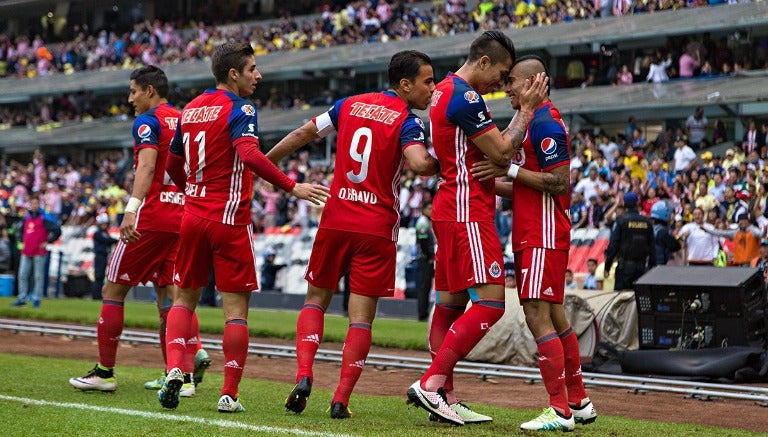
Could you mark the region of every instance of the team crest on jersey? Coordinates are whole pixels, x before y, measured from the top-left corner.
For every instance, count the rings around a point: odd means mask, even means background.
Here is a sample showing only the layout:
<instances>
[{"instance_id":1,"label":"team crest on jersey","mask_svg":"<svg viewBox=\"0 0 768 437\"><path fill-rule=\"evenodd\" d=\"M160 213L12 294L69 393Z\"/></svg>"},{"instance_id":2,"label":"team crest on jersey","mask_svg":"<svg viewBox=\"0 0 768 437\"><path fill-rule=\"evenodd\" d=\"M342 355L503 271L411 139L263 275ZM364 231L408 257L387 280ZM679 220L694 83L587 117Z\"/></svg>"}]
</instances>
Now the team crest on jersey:
<instances>
[{"instance_id":1,"label":"team crest on jersey","mask_svg":"<svg viewBox=\"0 0 768 437\"><path fill-rule=\"evenodd\" d=\"M149 137L151 133L151 128L147 124L143 124L137 128L137 134L140 138L145 139Z\"/></svg>"},{"instance_id":2,"label":"team crest on jersey","mask_svg":"<svg viewBox=\"0 0 768 437\"><path fill-rule=\"evenodd\" d=\"M511 162L514 164L521 166L525 165L526 160L525 157L525 150L521 147L517 152L512 158Z\"/></svg>"},{"instance_id":3,"label":"team crest on jersey","mask_svg":"<svg viewBox=\"0 0 768 437\"><path fill-rule=\"evenodd\" d=\"M557 148L557 144L556 140L550 137L546 137L541 141L540 145L541 149L545 154L550 155L556 152Z\"/></svg>"},{"instance_id":4,"label":"team crest on jersey","mask_svg":"<svg viewBox=\"0 0 768 437\"><path fill-rule=\"evenodd\" d=\"M472 90L471 90L464 92L464 98L471 104L479 102L479 95L476 91Z\"/></svg>"},{"instance_id":5,"label":"team crest on jersey","mask_svg":"<svg viewBox=\"0 0 768 437\"><path fill-rule=\"evenodd\" d=\"M415 120L415 122L419 125L421 129L425 129L425 126L423 122L420 118L416 117Z\"/></svg>"},{"instance_id":6,"label":"team crest on jersey","mask_svg":"<svg viewBox=\"0 0 768 437\"><path fill-rule=\"evenodd\" d=\"M489 269L489 274L494 278L498 278L502 275L502 270L498 262L494 261L491 265Z\"/></svg>"},{"instance_id":7,"label":"team crest on jersey","mask_svg":"<svg viewBox=\"0 0 768 437\"><path fill-rule=\"evenodd\" d=\"M249 104L246 104L242 106L241 107L242 112L249 116L251 116L255 115L256 112L254 107L253 106Z\"/></svg>"}]
</instances>

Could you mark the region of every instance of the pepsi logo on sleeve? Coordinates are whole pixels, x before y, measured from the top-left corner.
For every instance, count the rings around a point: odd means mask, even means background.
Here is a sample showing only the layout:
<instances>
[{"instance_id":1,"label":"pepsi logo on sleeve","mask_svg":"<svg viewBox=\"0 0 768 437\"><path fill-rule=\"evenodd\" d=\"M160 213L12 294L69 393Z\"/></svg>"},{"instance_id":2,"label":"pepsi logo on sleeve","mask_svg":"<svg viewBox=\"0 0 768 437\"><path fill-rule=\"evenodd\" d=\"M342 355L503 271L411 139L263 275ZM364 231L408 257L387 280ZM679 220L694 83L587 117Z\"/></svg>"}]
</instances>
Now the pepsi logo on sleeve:
<instances>
[{"instance_id":1,"label":"pepsi logo on sleeve","mask_svg":"<svg viewBox=\"0 0 768 437\"><path fill-rule=\"evenodd\" d=\"M540 146L542 151L547 155L551 155L557 151L557 144L556 140L550 137L546 137L541 141Z\"/></svg>"},{"instance_id":2,"label":"pepsi logo on sleeve","mask_svg":"<svg viewBox=\"0 0 768 437\"><path fill-rule=\"evenodd\" d=\"M140 138L144 139L148 138L151 134L151 128L147 124L143 124L137 128L137 134Z\"/></svg>"}]
</instances>

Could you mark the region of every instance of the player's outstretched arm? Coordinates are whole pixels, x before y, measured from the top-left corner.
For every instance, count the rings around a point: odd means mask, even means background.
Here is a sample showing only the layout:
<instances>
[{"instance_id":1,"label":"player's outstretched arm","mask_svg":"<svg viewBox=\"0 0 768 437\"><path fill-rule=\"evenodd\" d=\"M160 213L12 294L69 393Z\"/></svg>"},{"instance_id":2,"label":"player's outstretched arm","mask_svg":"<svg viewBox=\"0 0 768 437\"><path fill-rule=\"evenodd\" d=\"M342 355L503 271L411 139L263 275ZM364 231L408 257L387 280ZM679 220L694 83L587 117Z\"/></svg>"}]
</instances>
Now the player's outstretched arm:
<instances>
[{"instance_id":1,"label":"player's outstretched arm","mask_svg":"<svg viewBox=\"0 0 768 437\"><path fill-rule=\"evenodd\" d=\"M258 176L274 185L282 190L291 193L297 183L283 173L259 150L258 141L254 140L243 139L237 142L235 146L237 154L245 165Z\"/></svg>"},{"instance_id":2,"label":"player's outstretched arm","mask_svg":"<svg viewBox=\"0 0 768 437\"><path fill-rule=\"evenodd\" d=\"M323 205L329 196L329 188L322 185L316 185L304 183L297 183L291 193L295 197L309 201L317 205Z\"/></svg>"},{"instance_id":3,"label":"player's outstretched arm","mask_svg":"<svg viewBox=\"0 0 768 437\"><path fill-rule=\"evenodd\" d=\"M301 147L319 138L317 127L313 121L309 121L300 127L291 132L273 147L265 156L273 163L277 163L294 152Z\"/></svg>"}]
</instances>

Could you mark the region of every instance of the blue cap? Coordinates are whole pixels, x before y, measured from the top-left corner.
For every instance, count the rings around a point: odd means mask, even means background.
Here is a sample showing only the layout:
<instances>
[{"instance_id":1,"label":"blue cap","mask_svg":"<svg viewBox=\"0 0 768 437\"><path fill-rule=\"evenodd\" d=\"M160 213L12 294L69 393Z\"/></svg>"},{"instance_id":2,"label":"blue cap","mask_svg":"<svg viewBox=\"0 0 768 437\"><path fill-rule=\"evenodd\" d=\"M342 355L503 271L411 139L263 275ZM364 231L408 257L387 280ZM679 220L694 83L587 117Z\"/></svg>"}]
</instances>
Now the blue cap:
<instances>
[{"instance_id":1,"label":"blue cap","mask_svg":"<svg viewBox=\"0 0 768 437\"><path fill-rule=\"evenodd\" d=\"M637 205L638 200L638 196L632 191L630 191L625 194L623 199L624 201L624 205L627 207L632 207Z\"/></svg>"}]
</instances>

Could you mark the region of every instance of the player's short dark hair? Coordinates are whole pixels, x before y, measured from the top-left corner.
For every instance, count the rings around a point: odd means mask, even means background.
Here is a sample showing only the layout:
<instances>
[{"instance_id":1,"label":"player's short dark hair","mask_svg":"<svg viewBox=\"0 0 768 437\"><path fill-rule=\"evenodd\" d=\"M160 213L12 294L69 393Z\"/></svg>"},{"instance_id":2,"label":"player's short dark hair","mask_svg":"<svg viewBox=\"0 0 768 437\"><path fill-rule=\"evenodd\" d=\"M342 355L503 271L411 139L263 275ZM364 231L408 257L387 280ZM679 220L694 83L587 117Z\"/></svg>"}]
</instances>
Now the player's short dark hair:
<instances>
[{"instance_id":1,"label":"player's short dark hair","mask_svg":"<svg viewBox=\"0 0 768 437\"><path fill-rule=\"evenodd\" d=\"M246 59L254 56L255 52L249 42L227 42L215 48L211 56L211 68L217 83L226 83L230 69L234 69L241 74L247 62Z\"/></svg>"},{"instance_id":2,"label":"player's short dark hair","mask_svg":"<svg viewBox=\"0 0 768 437\"><path fill-rule=\"evenodd\" d=\"M407 79L413 81L419 73L420 68L424 65L431 65L432 63L429 56L421 52L413 50L406 50L395 53L391 59L388 68L388 78L390 86L394 88L398 88L401 79Z\"/></svg>"},{"instance_id":3,"label":"player's short dark hair","mask_svg":"<svg viewBox=\"0 0 768 437\"><path fill-rule=\"evenodd\" d=\"M168 80L163 70L155 66L150 65L133 70L130 76L130 80L134 81L142 90L146 90L147 87L151 85L156 91L161 98L167 98L169 90Z\"/></svg>"},{"instance_id":4,"label":"player's short dark hair","mask_svg":"<svg viewBox=\"0 0 768 437\"><path fill-rule=\"evenodd\" d=\"M551 88L551 76L550 76L547 64L540 56L533 54L526 54L516 59L515 64L518 64L525 61L535 61L539 63L543 69L548 78L548 83L547 96Z\"/></svg>"},{"instance_id":5,"label":"player's short dark hair","mask_svg":"<svg viewBox=\"0 0 768 437\"><path fill-rule=\"evenodd\" d=\"M514 46L510 38L506 36L502 31L495 30L486 31L472 42L467 60L470 62L478 61L482 56L488 56L492 64L502 62L509 58L514 62L516 57Z\"/></svg>"}]
</instances>

